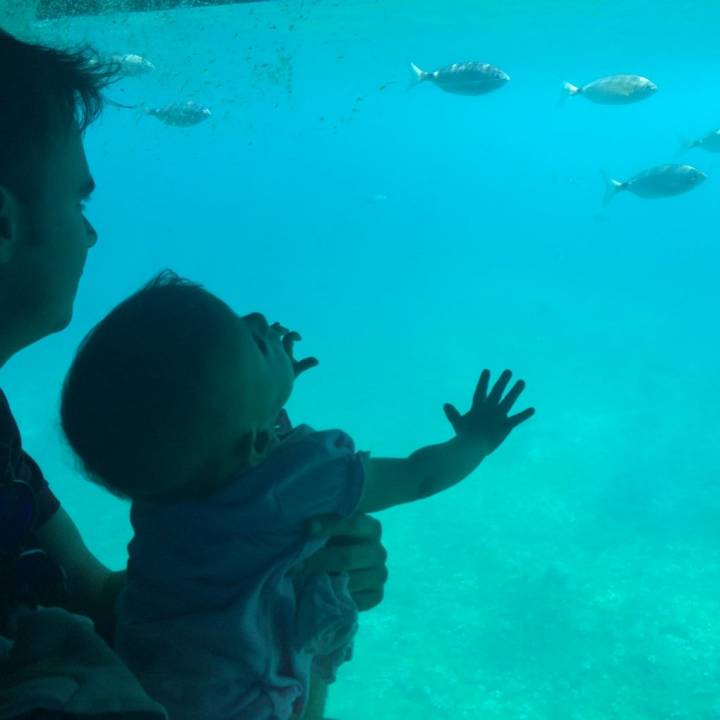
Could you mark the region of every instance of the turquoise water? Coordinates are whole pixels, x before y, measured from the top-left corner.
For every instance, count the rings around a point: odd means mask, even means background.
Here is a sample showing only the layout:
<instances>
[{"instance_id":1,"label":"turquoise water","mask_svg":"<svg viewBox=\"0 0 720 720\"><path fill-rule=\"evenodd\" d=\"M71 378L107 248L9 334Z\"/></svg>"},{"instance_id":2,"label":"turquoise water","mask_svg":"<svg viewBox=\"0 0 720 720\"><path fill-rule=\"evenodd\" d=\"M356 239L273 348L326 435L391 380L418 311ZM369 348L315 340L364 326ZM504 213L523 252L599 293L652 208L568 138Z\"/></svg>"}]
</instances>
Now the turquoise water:
<instances>
[{"instance_id":1,"label":"turquoise water","mask_svg":"<svg viewBox=\"0 0 720 720\"><path fill-rule=\"evenodd\" d=\"M3 370L3 383L30 449L94 552L113 569L124 566L128 506L87 484L59 440L59 385L80 337L112 306L165 266L204 283L242 312L257 310L303 333L302 350L321 359L320 366L300 379L289 406L291 418L320 427L341 427L377 456L399 456L450 437L442 403L466 409L481 368L510 368L528 384L521 406L533 404L538 413L462 484L442 495L381 514L391 573L384 603L363 617L355 655L332 688L328 714L346 720L377 718L520 720L708 720L720 717L719 421L717 251L720 156L693 149L684 158L708 174L708 181L687 195L650 202L624 193L602 210L602 170L622 180L652 165L677 161L678 135L696 137L720 125L720 50L717 44L720 5L703 2L420 2L327 2L323 0L55 21L32 27L35 37L52 43L87 40L105 52L140 52L158 67L154 74L125 81L111 92L116 100L156 105L192 99L214 109L210 121L184 130L111 107L87 135L87 153L98 187L88 212L101 237L90 256L70 329L24 352ZM428 84L408 90L410 60L427 69L473 59L497 64L513 78L505 88L481 98L452 96ZM660 86L655 98L623 108L594 105L578 96L557 107L562 80L580 84L616 71L645 74Z\"/></svg>"}]
</instances>

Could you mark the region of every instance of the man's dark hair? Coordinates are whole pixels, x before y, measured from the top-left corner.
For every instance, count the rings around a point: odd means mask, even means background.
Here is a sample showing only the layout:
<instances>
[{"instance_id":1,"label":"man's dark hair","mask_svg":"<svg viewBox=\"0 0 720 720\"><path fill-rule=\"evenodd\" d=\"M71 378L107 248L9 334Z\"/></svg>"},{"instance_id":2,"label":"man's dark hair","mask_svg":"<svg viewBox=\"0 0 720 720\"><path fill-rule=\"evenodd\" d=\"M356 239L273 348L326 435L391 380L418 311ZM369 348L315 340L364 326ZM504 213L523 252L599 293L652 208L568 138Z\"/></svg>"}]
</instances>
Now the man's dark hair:
<instances>
[{"instance_id":1,"label":"man's dark hair","mask_svg":"<svg viewBox=\"0 0 720 720\"><path fill-rule=\"evenodd\" d=\"M61 404L62 428L72 448L81 460L91 479L120 497L162 499L165 486L179 476L202 474L211 460L202 456L222 419L222 410L213 406L213 378L222 366L223 351L236 326L237 317L229 306L199 285L166 270L115 308L86 336L77 352L64 383Z\"/></svg>"},{"instance_id":2,"label":"man's dark hair","mask_svg":"<svg viewBox=\"0 0 720 720\"><path fill-rule=\"evenodd\" d=\"M69 52L21 41L0 28L0 184L13 192L23 204L31 204L43 181L43 166L57 133L70 128L74 121L81 133L99 116L103 107L102 90L119 77L119 64L102 62L97 52L87 45Z\"/></svg>"}]
</instances>

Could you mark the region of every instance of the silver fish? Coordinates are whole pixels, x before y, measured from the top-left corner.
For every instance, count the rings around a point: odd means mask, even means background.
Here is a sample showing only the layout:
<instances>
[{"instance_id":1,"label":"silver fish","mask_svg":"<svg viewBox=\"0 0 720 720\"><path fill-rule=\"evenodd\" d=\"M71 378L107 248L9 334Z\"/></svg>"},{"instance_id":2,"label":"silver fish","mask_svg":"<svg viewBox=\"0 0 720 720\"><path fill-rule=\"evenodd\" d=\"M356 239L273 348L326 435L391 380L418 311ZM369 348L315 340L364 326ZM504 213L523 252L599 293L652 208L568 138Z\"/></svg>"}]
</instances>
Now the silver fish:
<instances>
[{"instance_id":1,"label":"silver fish","mask_svg":"<svg viewBox=\"0 0 720 720\"><path fill-rule=\"evenodd\" d=\"M714 129L700 138L693 140L683 142L684 149L700 148L709 152L717 153L720 152L720 129Z\"/></svg>"},{"instance_id":2,"label":"silver fish","mask_svg":"<svg viewBox=\"0 0 720 720\"><path fill-rule=\"evenodd\" d=\"M504 71L490 64L477 62L468 62L447 66L431 72L424 71L412 62L411 66L418 82L431 81L446 92L465 95L480 95L496 90L508 82L510 78Z\"/></svg>"},{"instance_id":3,"label":"silver fish","mask_svg":"<svg viewBox=\"0 0 720 720\"><path fill-rule=\"evenodd\" d=\"M122 55L113 55L110 60L120 65L122 73L126 76L132 77L144 75L153 71L155 67L152 63L142 56L135 54L124 54Z\"/></svg>"},{"instance_id":4,"label":"silver fish","mask_svg":"<svg viewBox=\"0 0 720 720\"><path fill-rule=\"evenodd\" d=\"M609 181L604 201L606 205L619 191L627 191L643 198L657 198L678 195L693 189L705 180L707 176L702 172L690 165L666 164L646 170L623 182L609 178Z\"/></svg>"},{"instance_id":5,"label":"silver fish","mask_svg":"<svg viewBox=\"0 0 720 720\"><path fill-rule=\"evenodd\" d=\"M568 82L563 83L564 90L571 96L582 95L592 102L603 104L629 104L652 96L657 90L657 86L647 78L639 75L625 74L621 75L614 75L598 79L584 86L576 86Z\"/></svg>"},{"instance_id":6,"label":"silver fish","mask_svg":"<svg viewBox=\"0 0 720 720\"><path fill-rule=\"evenodd\" d=\"M207 119L211 116L211 110L192 101L188 101L184 103L173 104L160 108L150 108L145 110L146 114L150 115L157 118L165 124L181 127L189 127L200 123Z\"/></svg>"}]
</instances>

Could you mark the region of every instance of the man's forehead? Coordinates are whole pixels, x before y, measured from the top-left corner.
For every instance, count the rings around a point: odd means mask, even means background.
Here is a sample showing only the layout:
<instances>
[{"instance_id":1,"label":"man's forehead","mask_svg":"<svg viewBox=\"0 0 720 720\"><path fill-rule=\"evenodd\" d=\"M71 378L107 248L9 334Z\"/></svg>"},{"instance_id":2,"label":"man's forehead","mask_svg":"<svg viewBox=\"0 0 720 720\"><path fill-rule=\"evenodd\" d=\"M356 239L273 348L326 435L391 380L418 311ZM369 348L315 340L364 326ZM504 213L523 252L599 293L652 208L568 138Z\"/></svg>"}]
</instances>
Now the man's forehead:
<instances>
[{"instance_id":1,"label":"man's forehead","mask_svg":"<svg viewBox=\"0 0 720 720\"><path fill-rule=\"evenodd\" d=\"M71 160L76 164L79 162L79 158L84 157L83 141L79 130L74 126L68 127L64 125L56 123L52 127L50 132L45 139L45 148L48 160L57 164Z\"/></svg>"}]
</instances>

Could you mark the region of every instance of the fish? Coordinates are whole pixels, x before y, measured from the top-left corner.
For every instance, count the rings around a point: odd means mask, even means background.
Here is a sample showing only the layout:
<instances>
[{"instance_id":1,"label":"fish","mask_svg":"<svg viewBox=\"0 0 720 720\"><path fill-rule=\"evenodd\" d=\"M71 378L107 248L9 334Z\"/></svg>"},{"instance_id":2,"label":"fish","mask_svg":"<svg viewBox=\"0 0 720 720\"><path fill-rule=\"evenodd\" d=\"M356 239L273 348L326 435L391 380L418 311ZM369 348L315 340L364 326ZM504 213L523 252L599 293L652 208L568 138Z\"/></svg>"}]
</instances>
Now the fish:
<instances>
[{"instance_id":1,"label":"fish","mask_svg":"<svg viewBox=\"0 0 720 720\"><path fill-rule=\"evenodd\" d=\"M187 127L198 124L210 117L212 113L210 109L192 101L172 104L159 108L148 108L144 103L130 105L121 103L104 95L104 102L114 107L132 110L138 110L142 114L153 116L166 124L181 127Z\"/></svg>"},{"instance_id":2,"label":"fish","mask_svg":"<svg viewBox=\"0 0 720 720\"><path fill-rule=\"evenodd\" d=\"M468 62L450 65L431 72L426 72L411 62L411 67L414 73L416 82L430 81L446 92L464 95L482 95L500 88L511 79L503 70L490 64L477 62Z\"/></svg>"},{"instance_id":3,"label":"fish","mask_svg":"<svg viewBox=\"0 0 720 720\"><path fill-rule=\"evenodd\" d=\"M643 76L628 74L621 74L604 77L593 81L583 86L577 86L567 82L562 83L564 90L571 96L582 95L592 102L603 104L630 104L651 97L658 89L654 82Z\"/></svg>"},{"instance_id":4,"label":"fish","mask_svg":"<svg viewBox=\"0 0 720 720\"><path fill-rule=\"evenodd\" d=\"M694 189L707 178L706 174L691 165L683 164L665 164L641 172L624 182L613 179L607 178L608 183L603 205L606 205L618 192L628 191L642 198L658 198L678 195Z\"/></svg>"},{"instance_id":5,"label":"fish","mask_svg":"<svg viewBox=\"0 0 720 720\"><path fill-rule=\"evenodd\" d=\"M720 128L710 131L700 138L693 140L688 140L682 139L682 150L688 150L694 148L700 148L709 152L717 153L720 152Z\"/></svg>"},{"instance_id":6,"label":"fish","mask_svg":"<svg viewBox=\"0 0 720 720\"><path fill-rule=\"evenodd\" d=\"M103 96L103 102L111 106L124 109L137 109L143 107L137 104L130 105L121 103L107 96Z\"/></svg>"},{"instance_id":7,"label":"fish","mask_svg":"<svg viewBox=\"0 0 720 720\"><path fill-rule=\"evenodd\" d=\"M120 65L122 73L126 76L131 77L141 76L149 73L155 70L155 66L145 58L136 54L127 54L117 55L110 56L111 61Z\"/></svg>"},{"instance_id":8,"label":"fish","mask_svg":"<svg viewBox=\"0 0 720 720\"><path fill-rule=\"evenodd\" d=\"M212 114L210 109L192 101L186 101L188 102L172 104L159 108L144 108L145 114L155 117L165 124L180 127L189 127L200 123L209 118Z\"/></svg>"}]
</instances>

